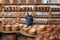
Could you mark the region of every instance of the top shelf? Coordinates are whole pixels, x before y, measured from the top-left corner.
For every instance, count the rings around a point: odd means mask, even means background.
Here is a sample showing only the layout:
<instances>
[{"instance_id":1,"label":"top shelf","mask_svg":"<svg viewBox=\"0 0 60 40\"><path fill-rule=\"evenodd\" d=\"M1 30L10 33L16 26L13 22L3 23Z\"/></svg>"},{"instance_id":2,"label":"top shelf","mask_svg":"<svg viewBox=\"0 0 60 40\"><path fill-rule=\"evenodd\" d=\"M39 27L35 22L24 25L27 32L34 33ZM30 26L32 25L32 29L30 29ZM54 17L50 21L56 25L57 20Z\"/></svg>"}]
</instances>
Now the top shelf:
<instances>
[{"instance_id":1,"label":"top shelf","mask_svg":"<svg viewBox=\"0 0 60 40\"><path fill-rule=\"evenodd\" d=\"M0 4L1 5L60 5L60 4L54 4L56 3L52 4L53 3L49 4Z\"/></svg>"}]
</instances>

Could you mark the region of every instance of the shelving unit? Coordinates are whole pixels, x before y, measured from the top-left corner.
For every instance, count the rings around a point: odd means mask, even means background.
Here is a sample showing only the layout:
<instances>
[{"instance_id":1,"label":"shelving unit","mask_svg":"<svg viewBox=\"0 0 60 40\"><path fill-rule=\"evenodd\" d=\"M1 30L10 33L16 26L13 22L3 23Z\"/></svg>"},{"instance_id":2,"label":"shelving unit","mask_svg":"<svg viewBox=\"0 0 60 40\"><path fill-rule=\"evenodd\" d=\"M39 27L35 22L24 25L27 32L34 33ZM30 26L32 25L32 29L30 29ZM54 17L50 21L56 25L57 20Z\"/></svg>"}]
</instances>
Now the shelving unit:
<instances>
[{"instance_id":1,"label":"shelving unit","mask_svg":"<svg viewBox=\"0 0 60 40\"><path fill-rule=\"evenodd\" d=\"M49 15L46 15L42 16L44 15L40 16L42 15L38 16L40 15L35 15L34 18L50 18L48 17ZM50 14L52 15L51 18L60 18L60 15L58 14L53 16L53 14ZM35 5L33 6L40 5L49 5L47 6L52 5L57 5L55 4L34 4ZM4 16L4 18L16 18L16 16ZM7 5L17 5L17 4L4 4L4 6ZM20 18L24 18L26 16L20 16ZM54 12L52 8L52 11L49 13ZM45 12L47 11L39 11L41 12ZM29 4L29 5L33 5L33 4ZM43 10L45 8L41 9ZM49 8L48 11L47 12L49 12ZM8 11L9 10L5 11L8 12ZM19 5L21 4L18 4L18 6ZM57 13L56 9L55 10ZM2 17L1 15L0 18ZM35 12L37 12L36 10ZM25 21L24 23L26 23ZM1 3L1 5L2 5L2 4ZM23 5L24 5L24 4L23 3ZM58 8L57 7L57 9L58 9ZM59 9L60 9L60 8L59 7ZM33 9L33 11L34 11L34 10ZM10 10L10 12L11 12L11 11ZM22 10L22 12L23 12L23 11ZM24 12L25 12L25 11L24 10ZM29 12L29 11L28 10L28 12ZM31 12L31 11L30 10L30 12ZM59 10L59 12L60 12L60 11Z\"/></svg>"}]
</instances>

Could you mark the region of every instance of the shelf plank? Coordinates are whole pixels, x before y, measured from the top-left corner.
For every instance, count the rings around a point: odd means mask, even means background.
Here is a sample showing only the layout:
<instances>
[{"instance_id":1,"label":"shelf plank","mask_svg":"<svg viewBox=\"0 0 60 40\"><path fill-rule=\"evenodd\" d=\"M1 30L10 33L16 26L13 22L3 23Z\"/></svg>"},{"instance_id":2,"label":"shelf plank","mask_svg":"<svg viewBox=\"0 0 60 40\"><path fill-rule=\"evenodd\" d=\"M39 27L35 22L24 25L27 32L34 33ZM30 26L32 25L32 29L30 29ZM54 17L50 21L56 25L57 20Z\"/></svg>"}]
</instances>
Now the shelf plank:
<instances>
[{"instance_id":1,"label":"shelf plank","mask_svg":"<svg viewBox=\"0 0 60 40\"><path fill-rule=\"evenodd\" d=\"M48 15L35 15L32 17L37 18L49 18ZM60 14L56 15L58 14L54 15L51 15L51 18L60 18ZM5 18L17 18L17 16L5 16ZM25 15L21 16L18 18L25 18ZM3 17L1 16L0 16L1 19Z\"/></svg>"},{"instance_id":2,"label":"shelf plank","mask_svg":"<svg viewBox=\"0 0 60 40\"><path fill-rule=\"evenodd\" d=\"M43 24L41 25L50 23L53 24L58 24L56 25L60 24L60 20L50 20L46 21L35 21L34 24ZM22 21L20 22L23 24L27 23L25 20L24 22Z\"/></svg>"},{"instance_id":3,"label":"shelf plank","mask_svg":"<svg viewBox=\"0 0 60 40\"><path fill-rule=\"evenodd\" d=\"M21 31L1 31L1 33L10 34L18 33L17 34L19 33L25 36L32 37L36 37L36 35L32 36L34 35L30 35L27 33L25 33Z\"/></svg>"},{"instance_id":4,"label":"shelf plank","mask_svg":"<svg viewBox=\"0 0 60 40\"><path fill-rule=\"evenodd\" d=\"M47 21L35 21L34 24L43 24L41 25L45 24L49 24L47 23L53 24L60 25L60 20L49 20ZM28 23L25 21L21 21L22 24Z\"/></svg>"},{"instance_id":5,"label":"shelf plank","mask_svg":"<svg viewBox=\"0 0 60 40\"><path fill-rule=\"evenodd\" d=\"M24 8L16 7L4 7L4 12L34 12L32 11L39 12L49 12L50 8L49 10L49 7L34 7L34 11L32 8L33 7L22 7ZM51 8L52 11L50 12L60 12L60 8ZM3 9L0 9L0 12L3 12L1 10Z\"/></svg>"},{"instance_id":6,"label":"shelf plank","mask_svg":"<svg viewBox=\"0 0 60 40\"><path fill-rule=\"evenodd\" d=\"M48 25L48 23L49 23L53 25L53 24L60 25L60 20L50 20L46 21L40 20L38 21L34 21L34 24L44 25ZM24 20L20 20L19 22L18 20L18 23L22 24L26 24L28 23ZM5 25L8 24L8 23L5 23ZM11 23L12 22L9 23L10 25Z\"/></svg>"},{"instance_id":7,"label":"shelf plank","mask_svg":"<svg viewBox=\"0 0 60 40\"><path fill-rule=\"evenodd\" d=\"M1 33L9 33L7 34L14 33L20 33L20 31L1 31Z\"/></svg>"},{"instance_id":8,"label":"shelf plank","mask_svg":"<svg viewBox=\"0 0 60 40\"><path fill-rule=\"evenodd\" d=\"M49 5L50 4L43 3L39 4L3 4L6 5ZM50 3L51 6L52 5L60 5L60 4L54 3ZM2 4L0 4L0 5L4 5Z\"/></svg>"},{"instance_id":9,"label":"shelf plank","mask_svg":"<svg viewBox=\"0 0 60 40\"><path fill-rule=\"evenodd\" d=\"M7 10L3 12L34 12L32 11L37 12L49 12L49 10L47 11L48 10L43 11L45 10L41 10L37 11L39 10L33 11L35 10L29 11L30 10L26 11L21 11L23 10L14 11L16 10L12 11L13 10L9 11ZM60 10L53 10L50 12L60 12ZM0 12L2 12L1 9Z\"/></svg>"},{"instance_id":10,"label":"shelf plank","mask_svg":"<svg viewBox=\"0 0 60 40\"><path fill-rule=\"evenodd\" d=\"M48 15L38 16L40 15L35 15L34 18L49 18ZM60 15L56 15L58 14L54 15L51 14L51 18L60 18Z\"/></svg>"}]
</instances>

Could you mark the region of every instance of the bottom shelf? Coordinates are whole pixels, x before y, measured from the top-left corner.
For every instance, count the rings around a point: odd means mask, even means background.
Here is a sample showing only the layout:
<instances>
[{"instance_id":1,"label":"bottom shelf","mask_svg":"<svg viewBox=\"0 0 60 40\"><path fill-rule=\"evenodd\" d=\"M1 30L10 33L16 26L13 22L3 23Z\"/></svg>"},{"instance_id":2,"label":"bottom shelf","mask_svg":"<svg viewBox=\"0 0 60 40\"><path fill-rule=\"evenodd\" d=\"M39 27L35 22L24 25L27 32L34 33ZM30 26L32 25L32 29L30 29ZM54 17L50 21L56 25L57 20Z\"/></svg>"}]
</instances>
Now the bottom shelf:
<instances>
[{"instance_id":1,"label":"bottom shelf","mask_svg":"<svg viewBox=\"0 0 60 40\"><path fill-rule=\"evenodd\" d=\"M36 37L36 35L30 35L27 33L22 32L24 31L1 31L1 33L10 34L17 33L18 34L19 33L26 36L31 37Z\"/></svg>"}]
</instances>

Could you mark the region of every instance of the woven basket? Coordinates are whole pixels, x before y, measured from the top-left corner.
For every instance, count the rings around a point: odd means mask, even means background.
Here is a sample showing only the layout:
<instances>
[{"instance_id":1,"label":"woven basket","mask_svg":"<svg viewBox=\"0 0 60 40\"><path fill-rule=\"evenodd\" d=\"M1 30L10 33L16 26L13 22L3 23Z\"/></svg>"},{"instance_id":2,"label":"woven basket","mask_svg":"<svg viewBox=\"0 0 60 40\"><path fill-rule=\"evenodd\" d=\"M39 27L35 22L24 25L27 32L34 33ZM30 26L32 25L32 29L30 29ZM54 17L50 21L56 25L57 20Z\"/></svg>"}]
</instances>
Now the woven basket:
<instances>
[{"instance_id":1,"label":"woven basket","mask_svg":"<svg viewBox=\"0 0 60 40\"><path fill-rule=\"evenodd\" d=\"M18 25L12 25L11 29L12 27L12 31L18 31L19 28Z\"/></svg>"},{"instance_id":2,"label":"woven basket","mask_svg":"<svg viewBox=\"0 0 60 40\"><path fill-rule=\"evenodd\" d=\"M8 34L7 36L7 40L17 40L17 38L15 34Z\"/></svg>"}]
</instances>

